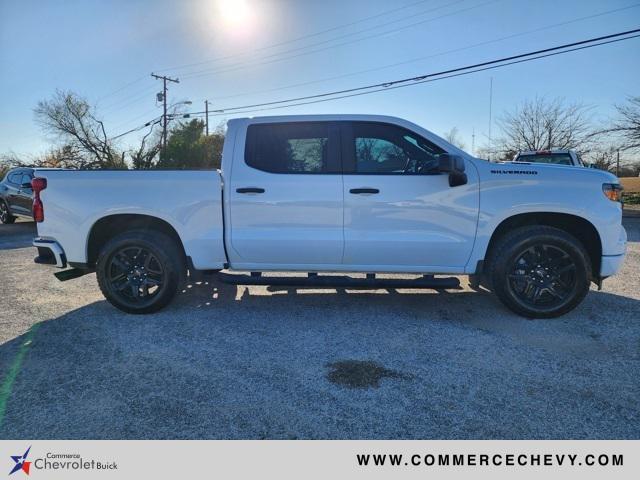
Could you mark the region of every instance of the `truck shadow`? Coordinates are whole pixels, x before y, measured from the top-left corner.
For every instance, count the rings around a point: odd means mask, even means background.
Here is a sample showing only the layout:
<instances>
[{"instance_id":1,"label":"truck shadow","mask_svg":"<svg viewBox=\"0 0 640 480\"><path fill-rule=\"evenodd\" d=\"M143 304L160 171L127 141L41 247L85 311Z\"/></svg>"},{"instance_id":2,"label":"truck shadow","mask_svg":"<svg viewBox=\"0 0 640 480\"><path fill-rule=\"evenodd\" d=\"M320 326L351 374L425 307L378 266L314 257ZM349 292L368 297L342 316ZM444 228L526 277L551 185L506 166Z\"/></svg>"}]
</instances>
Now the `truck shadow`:
<instances>
[{"instance_id":1,"label":"truck shadow","mask_svg":"<svg viewBox=\"0 0 640 480\"><path fill-rule=\"evenodd\" d=\"M120 439L207 438L638 438L640 427L629 420L640 406L639 397L632 392L637 363L637 336L624 334L633 326L610 311L640 312L640 301L604 292L591 292L583 306L560 320L526 321L504 310L491 295L483 293L404 293L249 289L215 283L192 284L164 311L148 316L124 315L102 300L39 324L37 329L0 345L0 381L7 405L4 413L0 397L0 438ZM385 374L374 388L351 389L330 382L329 366L343 363L373 364ZM617 367L627 365L626 374Z\"/></svg>"}]
</instances>

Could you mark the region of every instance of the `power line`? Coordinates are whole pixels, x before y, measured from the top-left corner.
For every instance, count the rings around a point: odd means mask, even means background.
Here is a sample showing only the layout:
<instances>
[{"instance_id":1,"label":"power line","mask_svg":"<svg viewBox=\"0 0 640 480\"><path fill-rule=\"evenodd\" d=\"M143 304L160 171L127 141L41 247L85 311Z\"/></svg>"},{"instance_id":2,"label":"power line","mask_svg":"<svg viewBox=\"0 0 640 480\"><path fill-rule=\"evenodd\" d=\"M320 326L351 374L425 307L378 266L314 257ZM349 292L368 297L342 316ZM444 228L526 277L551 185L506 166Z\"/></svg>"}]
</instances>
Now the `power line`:
<instances>
[{"instance_id":1,"label":"power line","mask_svg":"<svg viewBox=\"0 0 640 480\"><path fill-rule=\"evenodd\" d=\"M409 17L405 17L380 24L317 43L279 52L265 57L259 62L254 62L249 66L262 65L282 61L323 51L385 35L426 23L482 7L502 0L491 0L436 17L426 19L393 29L384 31L379 33L318 49L278 58L274 58L285 54L307 49L316 46L332 42L394 23L418 16L461 3L467 0L457 0L457 1L420 12ZM240 70L248 66L243 62L224 66L212 70L208 69L200 71L186 73L183 78L193 78ZM122 105L127 105L132 102L138 102L145 98L151 88L144 88L136 93L107 106L107 110L120 110ZM384 12L373 16L341 26L331 28L319 33L323 33L366 21L384 15ZM407 5L406 8L428 1L424 0ZM388 13L400 10L406 7L401 7L387 12ZM218 59L229 58L235 58L235 55ZM295 41L295 40L280 43L284 44ZM266 49L270 47L264 47L258 50ZM176 69L179 67L172 67L171 69ZM164 71L169 69L161 69Z\"/></svg>"},{"instance_id":2,"label":"power line","mask_svg":"<svg viewBox=\"0 0 640 480\"><path fill-rule=\"evenodd\" d=\"M502 0L489 0L483 3L436 17L431 18L373 35L329 46L322 48L280 58L274 58L285 54L307 49L316 46L328 43L375 29L386 25L418 16L461 3L468 0L456 0L455 2L447 4L418 13L409 17L405 17L373 26L368 28L323 41L318 43L276 53L263 58L261 62L254 62L251 66L267 64L287 60L301 56L308 55L349 44L392 33L408 28L454 15ZM107 106L105 111L118 110L133 102L140 102L152 88L146 87ZM192 78L240 70L247 67L246 63L241 62L219 67L218 68L223 70L205 70L186 73L183 78ZM383 15L379 14L347 25L355 24ZM342 27L334 27L325 31L331 31ZM424 3L428 0L424 0L410 5ZM398 8L391 11L402 10ZM235 58L234 55L227 58ZM164 71L169 69L161 69Z\"/></svg>"},{"instance_id":3,"label":"power line","mask_svg":"<svg viewBox=\"0 0 640 480\"><path fill-rule=\"evenodd\" d=\"M162 120L162 116L161 116L144 124L144 125L137 127L134 128L122 133L112 137L110 137L110 140L115 140L122 137L134 132L141 130L146 127L149 126L153 126L161 122Z\"/></svg>"},{"instance_id":4,"label":"power line","mask_svg":"<svg viewBox=\"0 0 640 480\"><path fill-rule=\"evenodd\" d=\"M530 52L510 56L466 66L418 76L357 87L329 92L274 101L233 107L229 107L213 110L215 112L227 112L232 110L236 110L280 104L309 99L320 98L382 87L386 89L393 85L412 82L414 83L430 77L445 75L465 70L473 69L518 59L547 53L593 43L625 36L640 32L640 28L627 31L589 39Z\"/></svg>"},{"instance_id":5,"label":"power line","mask_svg":"<svg viewBox=\"0 0 640 480\"><path fill-rule=\"evenodd\" d=\"M237 58L239 56L253 55L258 52L284 45L297 42L304 39L319 36L326 33L369 21L373 19L392 14L398 11L405 10L420 4L430 2L433 0L420 0L410 4L389 10L351 22L336 26L320 31L251 50L236 54L193 63L181 65L155 70L161 72L186 68L217 62L224 60ZM143 75L102 96L97 99L97 102L114 95L126 89L147 77ZM146 91L150 90L147 87Z\"/></svg>"},{"instance_id":6,"label":"power line","mask_svg":"<svg viewBox=\"0 0 640 480\"><path fill-rule=\"evenodd\" d=\"M278 47L284 45L297 42L305 39L314 37L345 28L377 18L389 15L402 10L407 9L420 4L432 1L433 0L420 0L413 3L389 10L354 21L302 36L269 45L255 49L242 52L238 54L215 58L198 62L170 67L156 70L160 72L182 69L221 61L236 58L240 56L252 55L258 52Z\"/></svg>"},{"instance_id":7,"label":"power line","mask_svg":"<svg viewBox=\"0 0 640 480\"><path fill-rule=\"evenodd\" d=\"M307 105L354 97L403 88L412 86L471 74L535 60L572 52L585 49L640 37L640 34L624 38L611 40L587 46L578 47L564 51L556 52L529 58L522 59L502 64L489 66L472 70L455 73L435 78L430 78L412 83L380 88L373 90L349 94L328 98L318 99L309 101L249 110L233 111L232 114L249 113ZM220 113L210 114L210 116L225 116L229 114L223 110L215 110ZM203 112L195 112L186 115L195 116Z\"/></svg>"},{"instance_id":8,"label":"power line","mask_svg":"<svg viewBox=\"0 0 640 480\"><path fill-rule=\"evenodd\" d=\"M527 31L522 31L509 35L457 48L444 51L426 56L416 58L372 68L344 74L301 83L291 84L275 88L257 91L241 93L222 97L215 97L216 101L221 100L240 97L255 94L266 93L283 90L296 87L310 85L332 80L373 72L420 61L462 51L534 33L575 23L630 9L639 7L640 3L632 5L602 12L532 29Z\"/></svg>"},{"instance_id":9,"label":"power line","mask_svg":"<svg viewBox=\"0 0 640 480\"><path fill-rule=\"evenodd\" d=\"M185 73L182 77L186 79L231 72L244 69L245 68L275 63L328 50L347 45L390 34L440 19L449 17L495 3L502 0L489 0L489 1L435 17L430 18L392 29L355 39L292 55L255 62L249 64L243 63L239 63L211 70L207 69L199 71ZM345 36L314 44L288 51L280 52L267 57L268 58L315 46L337 40L346 36L351 36L354 34L349 34ZM460 3L467 0L457 0L454 4ZM452 4L446 6L454 5Z\"/></svg>"},{"instance_id":10,"label":"power line","mask_svg":"<svg viewBox=\"0 0 640 480\"><path fill-rule=\"evenodd\" d=\"M97 101L99 101L114 95L135 84L139 82L145 78L147 78L146 75L145 75L125 84L119 88L116 89L98 98Z\"/></svg>"},{"instance_id":11,"label":"power line","mask_svg":"<svg viewBox=\"0 0 640 480\"><path fill-rule=\"evenodd\" d=\"M365 95L385 91L466 75L531 61L627 40L640 37L640 28L612 34L530 52L437 72L425 74L415 77L390 81L382 83L342 90L278 101L213 110L213 114L209 113L210 116L222 116L230 113L237 114L294 107ZM198 116L207 113L201 110L200 112L189 112L182 116ZM132 132L126 132L111 138L116 138Z\"/></svg>"}]
</instances>

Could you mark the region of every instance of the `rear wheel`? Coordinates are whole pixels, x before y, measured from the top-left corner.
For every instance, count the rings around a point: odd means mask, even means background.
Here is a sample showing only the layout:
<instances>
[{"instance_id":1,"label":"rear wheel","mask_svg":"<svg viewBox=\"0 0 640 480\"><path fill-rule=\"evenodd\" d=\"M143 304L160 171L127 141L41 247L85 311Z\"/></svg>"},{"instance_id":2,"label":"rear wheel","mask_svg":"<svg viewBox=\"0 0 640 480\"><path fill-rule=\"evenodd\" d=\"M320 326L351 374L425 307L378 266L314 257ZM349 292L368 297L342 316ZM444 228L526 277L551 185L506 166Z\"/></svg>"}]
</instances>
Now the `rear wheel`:
<instances>
[{"instance_id":1,"label":"rear wheel","mask_svg":"<svg viewBox=\"0 0 640 480\"><path fill-rule=\"evenodd\" d=\"M106 299L117 308L126 312L136 314L150 313L159 310L168 304L175 295L186 268L182 252L174 240L160 232L132 231L117 236L108 242L102 249L98 257L96 269L99 286Z\"/></svg>"},{"instance_id":2,"label":"rear wheel","mask_svg":"<svg viewBox=\"0 0 640 480\"><path fill-rule=\"evenodd\" d=\"M15 222L16 218L15 216L12 216L7 205L4 200L0 200L0 223L7 224L11 224Z\"/></svg>"},{"instance_id":3,"label":"rear wheel","mask_svg":"<svg viewBox=\"0 0 640 480\"><path fill-rule=\"evenodd\" d=\"M505 235L495 246L489 264L489 276L495 293L506 306L516 313L531 318L553 318L564 314L574 309L584 298L589 291L591 275L591 265L589 257L581 243L574 237L563 231L555 228L542 226L521 227Z\"/></svg>"}]
</instances>

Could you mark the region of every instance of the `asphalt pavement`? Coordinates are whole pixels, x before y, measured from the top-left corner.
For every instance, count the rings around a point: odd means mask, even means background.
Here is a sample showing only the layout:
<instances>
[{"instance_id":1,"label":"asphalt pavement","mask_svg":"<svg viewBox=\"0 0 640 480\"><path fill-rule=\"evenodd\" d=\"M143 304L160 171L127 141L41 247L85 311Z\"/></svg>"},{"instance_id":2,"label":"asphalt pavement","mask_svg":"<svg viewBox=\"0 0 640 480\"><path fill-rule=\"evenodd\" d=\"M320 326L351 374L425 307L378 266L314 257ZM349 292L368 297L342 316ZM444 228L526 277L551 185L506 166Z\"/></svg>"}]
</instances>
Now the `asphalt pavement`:
<instances>
[{"instance_id":1,"label":"asphalt pavement","mask_svg":"<svg viewBox=\"0 0 640 480\"><path fill-rule=\"evenodd\" d=\"M525 320L505 309L492 295L467 289L450 293L404 290L357 291L230 286L211 282L190 285L162 312L145 316L126 315L102 299L93 274L64 283L53 278L51 267L34 265L35 249L29 247L34 224L0 225L0 438L125 439L203 438L208 439L353 439L388 438L605 439L640 438L640 218L628 218L629 253L621 274L606 281L602 291L592 290L580 308L555 320Z\"/></svg>"}]
</instances>

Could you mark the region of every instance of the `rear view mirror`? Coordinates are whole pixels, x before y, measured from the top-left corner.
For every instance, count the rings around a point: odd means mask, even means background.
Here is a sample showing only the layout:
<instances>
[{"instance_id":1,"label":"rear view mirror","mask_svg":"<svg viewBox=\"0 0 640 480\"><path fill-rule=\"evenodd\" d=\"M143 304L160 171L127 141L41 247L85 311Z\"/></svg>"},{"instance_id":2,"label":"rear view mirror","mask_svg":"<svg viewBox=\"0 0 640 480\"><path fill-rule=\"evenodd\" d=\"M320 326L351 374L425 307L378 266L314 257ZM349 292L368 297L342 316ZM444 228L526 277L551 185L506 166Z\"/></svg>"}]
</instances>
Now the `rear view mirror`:
<instances>
[{"instance_id":1,"label":"rear view mirror","mask_svg":"<svg viewBox=\"0 0 640 480\"><path fill-rule=\"evenodd\" d=\"M32 188L31 183L32 182L25 182L27 183L22 183L21 188L26 189L30 189Z\"/></svg>"},{"instance_id":2,"label":"rear view mirror","mask_svg":"<svg viewBox=\"0 0 640 480\"><path fill-rule=\"evenodd\" d=\"M440 154L438 158L439 162L439 171L445 173L449 173L449 183L451 187L453 187L466 184L468 180L465 171L465 165L464 158L458 155L446 154Z\"/></svg>"}]
</instances>

